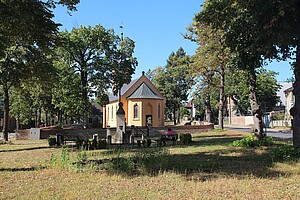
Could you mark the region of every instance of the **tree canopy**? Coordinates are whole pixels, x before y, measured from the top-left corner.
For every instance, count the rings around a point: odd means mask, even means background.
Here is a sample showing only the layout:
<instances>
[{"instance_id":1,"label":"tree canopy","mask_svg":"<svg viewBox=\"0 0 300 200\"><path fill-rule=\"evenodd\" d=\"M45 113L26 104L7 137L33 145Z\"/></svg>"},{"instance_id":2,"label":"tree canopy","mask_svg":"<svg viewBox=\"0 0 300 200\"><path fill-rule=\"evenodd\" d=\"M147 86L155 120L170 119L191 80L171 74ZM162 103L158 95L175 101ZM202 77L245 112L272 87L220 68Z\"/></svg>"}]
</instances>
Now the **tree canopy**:
<instances>
[{"instance_id":1,"label":"tree canopy","mask_svg":"<svg viewBox=\"0 0 300 200\"><path fill-rule=\"evenodd\" d=\"M190 57L186 55L186 53L181 46L176 52L177 53L172 52L168 58L167 63L165 67L157 67L152 73L153 77L153 81L156 86L160 91L166 98L166 112L168 116L173 115L174 124L178 123L180 116L180 111L179 113L180 107L182 102L187 100L189 92L193 82L193 78L190 74L191 68L190 62ZM178 114L176 118L176 113Z\"/></svg>"},{"instance_id":2,"label":"tree canopy","mask_svg":"<svg viewBox=\"0 0 300 200\"><path fill-rule=\"evenodd\" d=\"M72 68L73 72L79 74L81 85L80 84L83 106L82 111L84 118L84 124L87 124L88 112L89 96L94 95L102 97L105 95L107 90L111 87L115 95L119 91L122 85L130 82L132 74L134 73L137 62L136 58L133 57L134 47L134 41L128 38L122 39L119 36L115 35L113 29L105 29L102 25L97 25L94 27L89 26L87 27L82 26L78 28L74 28L71 32L64 31L60 34L62 42L61 53L64 63L68 67Z\"/></svg>"},{"instance_id":3,"label":"tree canopy","mask_svg":"<svg viewBox=\"0 0 300 200\"><path fill-rule=\"evenodd\" d=\"M3 130L6 141L8 137L9 97L9 91L11 87L18 86L20 81L36 74L37 69L48 64L48 59L47 55L51 52L55 42L58 24L54 23L52 20L53 15L52 12L49 8L49 4L35 0L9 0L0 2L0 36L0 85L2 86L4 93L4 123Z\"/></svg>"}]
</instances>

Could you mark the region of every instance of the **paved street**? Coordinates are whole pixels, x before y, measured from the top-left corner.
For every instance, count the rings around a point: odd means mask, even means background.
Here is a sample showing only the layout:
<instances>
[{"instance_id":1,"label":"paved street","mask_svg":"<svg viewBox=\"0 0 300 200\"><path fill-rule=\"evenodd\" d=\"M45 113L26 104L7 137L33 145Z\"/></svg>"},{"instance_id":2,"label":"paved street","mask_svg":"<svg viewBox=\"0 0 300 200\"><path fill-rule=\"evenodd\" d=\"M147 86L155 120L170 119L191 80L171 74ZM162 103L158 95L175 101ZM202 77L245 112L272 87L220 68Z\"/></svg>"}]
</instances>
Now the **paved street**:
<instances>
[{"instance_id":1,"label":"paved street","mask_svg":"<svg viewBox=\"0 0 300 200\"><path fill-rule=\"evenodd\" d=\"M271 137L284 139L285 140L294 138L293 137L291 131L287 130L274 129L268 128L263 130L265 131L266 129L267 136L271 136ZM237 130L243 132L252 132L251 128L250 127L246 127L232 126L226 125L224 126L230 130Z\"/></svg>"}]
</instances>

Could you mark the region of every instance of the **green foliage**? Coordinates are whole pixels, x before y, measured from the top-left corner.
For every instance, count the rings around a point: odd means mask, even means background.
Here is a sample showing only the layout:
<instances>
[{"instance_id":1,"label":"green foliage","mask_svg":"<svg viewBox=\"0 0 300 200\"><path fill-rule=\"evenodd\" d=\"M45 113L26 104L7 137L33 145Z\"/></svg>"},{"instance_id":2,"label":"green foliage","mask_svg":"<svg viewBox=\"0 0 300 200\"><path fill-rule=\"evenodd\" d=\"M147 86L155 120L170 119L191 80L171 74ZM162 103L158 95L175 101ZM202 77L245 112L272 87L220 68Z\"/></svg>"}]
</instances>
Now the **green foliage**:
<instances>
[{"instance_id":1,"label":"green foliage","mask_svg":"<svg viewBox=\"0 0 300 200\"><path fill-rule=\"evenodd\" d=\"M71 105L73 100L74 95L77 108L75 111L78 111L78 107L80 108L78 113L83 113L84 124L87 124L87 113L90 109L88 96L94 95L97 97L99 102L103 103L107 102L107 90L111 87L113 92L115 95L124 83L129 83L137 65L137 61L133 54L135 46L134 41L127 37L122 39L117 36L112 29L106 29L99 24L93 27L89 26L86 27L82 26L72 29L70 32L64 31L60 33L61 40L63 41L61 46L57 51L58 56L59 58L56 65L66 71L69 77L62 76L62 80L68 78L71 82L66 81L64 84L80 85L76 87L66 86L57 88L58 93L62 93L57 101L61 103L57 106L62 110ZM62 95L66 92L71 93L71 96ZM72 111L71 107L68 111Z\"/></svg>"},{"instance_id":2,"label":"green foliage","mask_svg":"<svg viewBox=\"0 0 300 200\"><path fill-rule=\"evenodd\" d=\"M281 146L271 149L270 153L271 153L273 159L278 160L288 160L286 161L292 160L296 160L296 161L300 159L300 148L296 148L290 145L285 145Z\"/></svg>"},{"instance_id":3,"label":"green foliage","mask_svg":"<svg viewBox=\"0 0 300 200\"><path fill-rule=\"evenodd\" d=\"M88 156L86 151L82 148L76 153L76 161L73 167L74 168L75 166L75 171L83 171L83 165L86 165L87 159L88 161Z\"/></svg>"},{"instance_id":4,"label":"green foliage","mask_svg":"<svg viewBox=\"0 0 300 200\"><path fill-rule=\"evenodd\" d=\"M1 1L0 31L1 35L0 44L0 84L4 93L4 125L5 139L7 139L8 131L8 119L10 107L9 97L11 87L19 87L21 82L31 77L38 77L40 70L48 67L50 62L51 55L56 38L58 24L54 23L52 20L53 15L52 11L48 9L48 5L41 1L33 0L23 1L14 0L10 1Z\"/></svg>"},{"instance_id":5,"label":"green foliage","mask_svg":"<svg viewBox=\"0 0 300 200\"><path fill-rule=\"evenodd\" d=\"M48 139L48 143L50 147L56 146L56 136L50 136Z\"/></svg>"},{"instance_id":6,"label":"green foliage","mask_svg":"<svg viewBox=\"0 0 300 200\"><path fill-rule=\"evenodd\" d=\"M253 134L250 135L240 140L233 141L230 145L230 146L237 147L255 147L266 146L270 146L274 144L272 137L264 137L263 139L259 139Z\"/></svg>"},{"instance_id":7,"label":"green foliage","mask_svg":"<svg viewBox=\"0 0 300 200\"><path fill-rule=\"evenodd\" d=\"M280 99L277 95L277 93L281 87L281 85L279 85L276 79L276 75L278 75L279 74L275 72L270 70L263 69L259 69L258 71L257 69L257 96L259 103L261 103L265 102L268 109L269 109L273 108L276 104L276 103L280 101Z\"/></svg>"},{"instance_id":8,"label":"green foliage","mask_svg":"<svg viewBox=\"0 0 300 200\"><path fill-rule=\"evenodd\" d=\"M121 155L121 151L119 150L117 151L115 151L115 157L111 159L111 161L108 166L108 171L116 171L130 173L131 175L135 169L135 165L136 165L134 160L133 157L130 157L126 158L119 156Z\"/></svg>"},{"instance_id":9,"label":"green foliage","mask_svg":"<svg viewBox=\"0 0 300 200\"><path fill-rule=\"evenodd\" d=\"M11 140L7 141L4 140L0 140L0 145L6 145L4 144L13 145L13 142Z\"/></svg>"},{"instance_id":10,"label":"green foliage","mask_svg":"<svg viewBox=\"0 0 300 200\"><path fill-rule=\"evenodd\" d=\"M192 135L190 133L184 134L186 133L180 133L179 136L179 140L184 144L188 144L192 142Z\"/></svg>"},{"instance_id":11,"label":"green foliage","mask_svg":"<svg viewBox=\"0 0 300 200\"><path fill-rule=\"evenodd\" d=\"M180 115L180 108L182 101L186 101L188 97L189 91L191 88L194 81L190 73L191 72L190 57L186 55L186 53L181 46L176 52L177 53L172 52L169 57L167 61L167 65L164 67L158 67L151 72L147 73L152 77L152 81L161 93L162 95L166 97L166 112L165 110L167 116L171 116L172 113L174 117L174 124L176 124L176 113Z\"/></svg>"},{"instance_id":12,"label":"green foliage","mask_svg":"<svg viewBox=\"0 0 300 200\"><path fill-rule=\"evenodd\" d=\"M271 120L284 120L285 115L283 114L285 113L279 113L277 112L273 114L272 113Z\"/></svg>"},{"instance_id":13,"label":"green foliage","mask_svg":"<svg viewBox=\"0 0 300 200\"><path fill-rule=\"evenodd\" d=\"M147 139L146 143L146 147L150 147L152 142L151 143L151 139Z\"/></svg>"},{"instance_id":14,"label":"green foliage","mask_svg":"<svg viewBox=\"0 0 300 200\"><path fill-rule=\"evenodd\" d=\"M214 127L213 132L222 132L226 130L219 128L215 128Z\"/></svg>"},{"instance_id":15,"label":"green foliage","mask_svg":"<svg viewBox=\"0 0 300 200\"><path fill-rule=\"evenodd\" d=\"M76 148L79 149L83 146L83 141L85 140L78 138L77 138L75 142L76 142Z\"/></svg>"},{"instance_id":16,"label":"green foliage","mask_svg":"<svg viewBox=\"0 0 300 200\"><path fill-rule=\"evenodd\" d=\"M52 155L50 161L50 166L54 168L64 169L68 169L69 170L71 168L72 164L70 160L70 156L69 149L67 147L63 147L65 148L62 148L61 152L62 153L57 156Z\"/></svg>"},{"instance_id":17,"label":"green foliage","mask_svg":"<svg viewBox=\"0 0 300 200\"><path fill-rule=\"evenodd\" d=\"M138 169L143 173L149 173L158 172L159 170L168 168L170 164L169 165L171 159L169 150L165 148L149 148L145 149L141 150L143 151L139 151L135 154L135 158L137 161Z\"/></svg>"},{"instance_id":18,"label":"green foliage","mask_svg":"<svg viewBox=\"0 0 300 200\"><path fill-rule=\"evenodd\" d=\"M79 149L84 148L82 149L89 150L101 149L105 149L107 148L107 144L106 139L98 139L100 140L92 139L94 140L87 139L83 139L77 138L76 141L76 148Z\"/></svg>"},{"instance_id":19,"label":"green foliage","mask_svg":"<svg viewBox=\"0 0 300 200\"><path fill-rule=\"evenodd\" d=\"M249 90L247 76L245 71L236 69L233 71L229 71L226 75L226 95L230 97L233 101L235 105L234 108L238 114L243 115L247 114L250 107L249 98ZM277 82L276 77L276 73L273 71L268 71L264 69L256 69L257 79L257 98L260 103L267 102L267 108L270 109L279 101L279 97L277 95L278 90L280 89L280 85Z\"/></svg>"},{"instance_id":20,"label":"green foliage","mask_svg":"<svg viewBox=\"0 0 300 200\"><path fill-rule=\"evenodd\" d=\"M106 149L107 147L107 143L106 139L99 139L98 144L97 148L98 147L100 149Z\"/></svg>"}]
</instances>

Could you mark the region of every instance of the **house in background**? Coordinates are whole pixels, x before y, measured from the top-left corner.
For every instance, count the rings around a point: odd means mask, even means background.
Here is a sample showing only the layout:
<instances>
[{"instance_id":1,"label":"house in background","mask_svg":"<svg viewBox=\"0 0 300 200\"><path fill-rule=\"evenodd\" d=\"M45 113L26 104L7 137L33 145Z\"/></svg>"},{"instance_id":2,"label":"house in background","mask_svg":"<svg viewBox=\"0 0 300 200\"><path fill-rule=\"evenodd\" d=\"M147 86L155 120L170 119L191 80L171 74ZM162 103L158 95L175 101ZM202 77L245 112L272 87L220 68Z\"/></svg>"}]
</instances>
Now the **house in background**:
<instances>
[{"instance_id":1,"label":"house in background","mask_svg":"<svg viewBox=\"0 0 300 200\"><path fill-rule=\"evenodd\" d=\"M289 111L291 107L291 99L290 94L289 94L292 87L292 83L288 82L278 82L279 85L281 85L281 89L277 92L277 96L281 99L280 100L276 105L276 106L271 108L266 107L267 104L262 103L262 110L264 114L263 118L264 122L264 123L267 127L280 126L285 126L290 124L290 118ZM253 125L253 119L252 115L248 116L239 116L234 108L235 106L234 102L229 98L227 98L227 109L228 117L225 117L225 122L228 122L228 124L240 125L244 125L249 126ZM284 119L280 120L273 120L275 115L280 115L285 116Z\"/></svg>"},{"instance_id":2,"label":"house in background","mask_svg":"<svg viewBox=\"0 0 300 200\"><path fill-rule=\"evenodd\" d=\"M196 109L194 104L194 100L193 99L191 100L186 104L185 105L184 107L188 110L189 110L189 118L193 120L195 119L196 113Z\"/></svg>"},{"instance_id":3,"label":"house in background","mask_svg":"<svg viewBox=\"0 0 300 200\"><path fill-rule=\"evenodd\" d=\"M88 127L93 128L101 128L103 127L102 122L103 124L103 107L101 106L96 102L92 102L92 110L89 116Z\"/></svg>"},{"instance_id":4,"label":"house in background","mask_svg":"<svg viewBox=\"0 0 300 200\"><path fill-rule=\"evenodd\" d=\"M285 109L287 105L286 102L286 90L287 90L292 87L292 83L290 82L279 82L280 86L281 84L281 89L277 92L277 96L281 97L280 98L280 102L278 102L276 106L278 111L283 111L283 112L287 109ZM276 109L272 109L275 111L276 111Z\"/></svg>"},{"instance_id":5,"label":"house in background","mask_svg":"<svg viewBox=\"0 0 300 200\"><path fill-rule=\"evenodd\" d=\"M164 126L164 111L166 99L161 94L151 81L147 78L143 72L141 77L137 79L132 81L128 84L123 86L121 90L121 95L120 99L123 104L123 108L125 113L126 126L146 126L150 124L154 127ZM118 96L109 96L109 103L103 107L103 128L112 127L117 127L117 114L119 98Z\"/></svg>"},{"instance_id":6,"label":"house in background","mask_svg":"<svg viewBox=\"0 0 300 200\"><path fill-rule=\"evenodd\" d=\"M293 87L291 87L289 88L284 91L286 100L285 113L285 119L284 119L287 125L291 126L291 121L292 117L290 113L290 109L294 106L295 100L295 96L293 94Z\"/></svg>"}]
</instances>

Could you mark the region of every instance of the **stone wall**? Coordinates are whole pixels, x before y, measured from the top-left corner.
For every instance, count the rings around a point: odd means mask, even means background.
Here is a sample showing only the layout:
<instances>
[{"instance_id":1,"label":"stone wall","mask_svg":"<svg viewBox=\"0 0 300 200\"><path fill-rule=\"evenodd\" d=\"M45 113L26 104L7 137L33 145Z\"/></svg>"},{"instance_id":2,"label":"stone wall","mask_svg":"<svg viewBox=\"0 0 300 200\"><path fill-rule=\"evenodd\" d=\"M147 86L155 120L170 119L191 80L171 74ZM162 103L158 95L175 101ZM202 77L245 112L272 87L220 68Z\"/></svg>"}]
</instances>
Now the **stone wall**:
<instances>
[{"instance_id":1,"label":"stone wall","mask_svg":"<svg viewBox=\"0 0 300 200\"><path fill-rule=\"evenodd\" d=\"M98 134L98 137L101 138L106 138L106 129L102 129L96 128L98 129L41 129L40 134L40 139L46 139L51 135L55 135L59 134L64 136L65 139L74 139L78 137L79 138L84 139L88 138L92 139L94 134ZM30 139L30 129L26 129L24 130L17 130L16 133L16 139L19 140Z\"/></svg>"},{"instance_id":2,"label":"stone wall","mask_svg":"<svg viewBox=\"0 0 300 200\"><path fill-rule=\"evenodd\" d=\"M30 129L26 129L22 130L16 130L17 135L16 133L16 139L19 140L29 140L30 138Z\"/></svg>"},{"instance_id":3,"label":"stone wall","mask_svg":"<svg viewBox=\"0 0 300 200\"><path fill-rule=\"evenodd\" d=\"M154 132L164 134L167 132L168 128L171 128L173 132L178 134L179 133L189 133L194 134L192 133L206 132L214 129L214 125L212 124L207 124L203 125L193 125L175 126L169 126L157 128L154 128L157 130L152 132Z\"/></svg>"}]
</instances>

